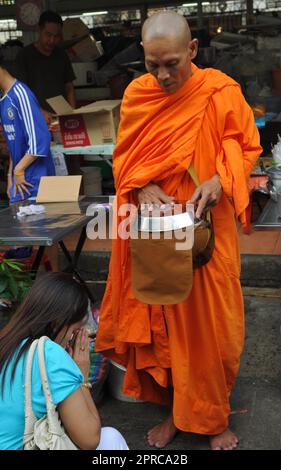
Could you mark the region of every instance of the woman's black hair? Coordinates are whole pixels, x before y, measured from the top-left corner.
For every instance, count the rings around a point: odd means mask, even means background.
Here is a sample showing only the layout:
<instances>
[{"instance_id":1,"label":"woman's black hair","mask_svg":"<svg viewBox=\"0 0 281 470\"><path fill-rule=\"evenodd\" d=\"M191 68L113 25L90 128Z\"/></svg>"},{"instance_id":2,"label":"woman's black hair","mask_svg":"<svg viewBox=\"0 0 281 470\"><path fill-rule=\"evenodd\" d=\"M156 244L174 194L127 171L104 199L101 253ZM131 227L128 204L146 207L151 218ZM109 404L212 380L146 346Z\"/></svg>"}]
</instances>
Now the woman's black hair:
<instances>
[{"instance_id":1,"label":"woman's black hair","mask_svg":"<svg viewBox=\"0 0 281 470\"><path fill-rule=\"evenodd\" d=\"M53 341L65 326L69 326L82 320L87 315L88 297L86 292L82 285L69 274L63 273L48 273L40 277L33 285L22 303L11 318L9 322L0 332L0 374L3 370L1 389L3 394L5 377L8 366L18 348L19 349L14 360L12 372L12 380L13 380L17 364L21 357L29 348L33 340L45 335ZM20 347L21 343L24 339L28 340Z\"/></svg>"}]
</instances>

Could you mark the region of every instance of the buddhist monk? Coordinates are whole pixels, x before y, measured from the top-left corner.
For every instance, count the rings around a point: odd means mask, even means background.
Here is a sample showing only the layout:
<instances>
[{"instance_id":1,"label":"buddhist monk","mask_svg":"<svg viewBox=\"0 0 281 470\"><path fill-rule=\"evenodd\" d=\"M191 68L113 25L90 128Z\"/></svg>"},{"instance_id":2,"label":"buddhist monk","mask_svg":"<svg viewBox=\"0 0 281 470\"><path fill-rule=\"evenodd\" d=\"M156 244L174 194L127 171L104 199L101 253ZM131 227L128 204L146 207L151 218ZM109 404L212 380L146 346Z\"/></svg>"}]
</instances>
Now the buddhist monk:
<instances>
[{"instance_id":1,"label":"buddhist monk","mask_svg":"<svg viewBox=\"0 0 281 470\"><path fill-rule=\"evenodd\" d=\"M238 219L245 224L245 210L249 202L247 181L261 150L252 112L242 95L239 85L220 71L211 68L199 69L191 62L196 57L198 42L192 38L185 18L173 12L160 12L148 18L143 25L142 37L147 73L131 82L124 94L121 111L121 120L113 162L118 207L127 203L167 203L177 200L189 200L195 204L197 218L201 217L205 208L211 205L215 237L215 246L212 258L206 265L194 270L193 287L187 299L180 304L164 306L144 304L135 298L131 285L130 241L118 238L113 240L111 261L106 292L102 303L100 324L97 339L97 349L126 368L123 389L124 393L135 398L162 404L169 404L172 410L166 420L150 430L147 435L148 443L158 448L166 446L179 431L208 435L213 450L231 450L237 446L238 438L229 428L230 396L237 373L244 340L244 320L243 301L239 279L240 263L236 224ZM196 188L187 170L192 162L201 184Z\"/></svg>"}]
</instances>

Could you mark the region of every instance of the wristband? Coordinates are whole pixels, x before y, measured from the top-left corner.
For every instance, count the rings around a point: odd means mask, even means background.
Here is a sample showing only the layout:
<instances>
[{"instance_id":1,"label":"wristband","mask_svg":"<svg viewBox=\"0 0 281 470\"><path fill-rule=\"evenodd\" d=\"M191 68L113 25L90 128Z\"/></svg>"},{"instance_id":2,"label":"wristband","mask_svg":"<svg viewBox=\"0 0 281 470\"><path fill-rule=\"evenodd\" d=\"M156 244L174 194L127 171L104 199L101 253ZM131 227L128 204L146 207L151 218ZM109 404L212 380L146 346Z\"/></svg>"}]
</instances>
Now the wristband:
<instances>
[{"instance_id":1,"label":"wristband","mask_svg":"<svg viewBox=\"0 0 281 470\"><path fill-rule=\"evenodd\" d=\"M16 172L18 173L14 172L14 176L24 176L25 173L23 172Z\"/></svg>"},{"instance_id":2,"label":"wristband","mask_svg":"<svg viewBox=\"0 0 281 470\"><path fill-rule=\"evenodd\" d=\"M83 382L81 385L86 388L88 389L92 389L92 384L89 382Z\"/></svg>"}]
</instances>

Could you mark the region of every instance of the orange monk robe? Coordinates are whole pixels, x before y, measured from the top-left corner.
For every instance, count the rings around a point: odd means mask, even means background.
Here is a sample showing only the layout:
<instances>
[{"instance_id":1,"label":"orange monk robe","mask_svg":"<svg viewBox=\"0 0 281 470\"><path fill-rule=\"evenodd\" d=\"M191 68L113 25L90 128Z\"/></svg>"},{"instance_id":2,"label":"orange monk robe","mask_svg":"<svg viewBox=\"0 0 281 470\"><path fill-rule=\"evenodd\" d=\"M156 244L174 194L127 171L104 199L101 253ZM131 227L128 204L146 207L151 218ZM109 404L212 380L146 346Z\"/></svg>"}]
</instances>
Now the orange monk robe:
<instances>
[{"instance_id":1,"label":"orange monk robe","mask_svg":"<svg viewBox=\"0 0 281 470\"><path fill-rule=\"evenodd\" d=\"M230 410L229 397L238 370L240 356L243 347L244 329L243 301L239 279L240 261L236 227L237 217L244 223L248 197L247 180L261 150L252 112L243 97L237 83L219 71L212 69L201 70L193 65L193 74L175 94L167 95L161 90L155 78L149 73L133 81L126 90L121 109L121 120L114 157L114 172L118 205L134 201L134 189L142 187L152 181L159 185L167 194L179 200L188 200L196 189L186 170L192 160L201 183L218 173L224 191L220 201L212 211L215 233L215 249L211 262L195 271L192 291L186 301L172 306L151 306L136 300L131 288L131 265L129 240L113 240L108 283L103 301L96 348L127 368L123 389L127 395L158 403L169 403L169 385L172 381L174 391L173 412L175 426L184 431L206 434L218 434L227 427Z\"/></svg>"}]
</instances>

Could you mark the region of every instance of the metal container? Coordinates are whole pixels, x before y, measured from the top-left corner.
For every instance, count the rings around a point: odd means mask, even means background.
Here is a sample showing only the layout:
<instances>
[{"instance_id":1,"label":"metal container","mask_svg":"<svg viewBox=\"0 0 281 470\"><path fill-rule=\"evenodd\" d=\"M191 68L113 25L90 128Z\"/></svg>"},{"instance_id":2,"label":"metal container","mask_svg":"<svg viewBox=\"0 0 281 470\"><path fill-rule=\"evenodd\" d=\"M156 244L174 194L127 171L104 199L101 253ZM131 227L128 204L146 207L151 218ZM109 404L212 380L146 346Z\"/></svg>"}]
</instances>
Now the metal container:
<instances>
[{"instance_id":1,"label":"metal container","mask_svg":"<svg viewBox=\"0 0 281 470\"><path fill-rule=\"evenodd\" d=\"M266 205L257 221L254 225L254 228L258 230L276 230L280 231L281 227L281 196L278 196L275 202L273 200L269 200Z\"/></svg>"},{"instance_id":2,"label":"metal container","mask_svg":"<svg viewBox=\"0 0 281 470\"><path fill-rule=\"evenodd\" d=\"M122 389L124 376L126 371L125 367L122 366L111 360L110 361L110 369L108 379L108 386L110 394L116 399L121 401L126 402L136 403L143 402L142 400L138 400L123 394Z\"/></svg>"},{"instance_id":3,"label":"metal container","mask_svg":"<svg viewBox=\"0 0 281 470\"><path fill-rule=\"evenodd\" d=\"M194 205L180 201L172 204L154 205L143 204L138 212L138 216L135 222L135 228L142 232L163 232L185 228L193 228L194 220Z\"/></svg>"},{"instance_id":4,"label":"metal container","mask_svg":"<svg viewBox=\"0 0 281 470\"><path fill-rule=\"evenodd\" d=\"M281 164L279 164L270 167L266 169L266 173L267 173L269 177L268 188L270 196L274 201L277 201L277 197L281 195Z\"/></svg>"},{"instance_id":5,"label":"metal container","mask_svg":"<svg viewBox=\"0 0 281 470\"><path fill-rule=\"evenodd\" d=\"M184 213L173 215L154 217L145 216L139 215L138 220L138 230L145 232L164 232L169 231L176 230L189 227L193 228L193 221L188 212L184 212Z\"/></svg>"}]
</instances>

